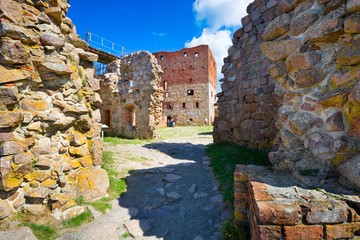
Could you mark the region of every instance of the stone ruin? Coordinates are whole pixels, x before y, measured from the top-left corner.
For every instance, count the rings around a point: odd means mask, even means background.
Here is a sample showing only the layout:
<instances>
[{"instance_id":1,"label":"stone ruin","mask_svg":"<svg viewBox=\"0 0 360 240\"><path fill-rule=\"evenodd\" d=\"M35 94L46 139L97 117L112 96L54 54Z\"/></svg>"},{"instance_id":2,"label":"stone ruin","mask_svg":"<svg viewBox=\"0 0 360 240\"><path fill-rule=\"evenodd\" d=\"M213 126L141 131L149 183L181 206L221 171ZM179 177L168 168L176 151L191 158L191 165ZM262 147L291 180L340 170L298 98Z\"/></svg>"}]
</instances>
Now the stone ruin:
<instances>
[{"instance_id":1,"label":"stone ruin","mask_svg":"<svg viewBox=\"0 0 360 240\"><path fill-rule=\"evenodd\" d=\"M81 196L88 200L100 197L105 195L109 184L106 172L100 168L102 161L102 146L100 116L100 106L102 102L98 93L99 83L94 77L93 62L97 60L97 55L87 52L87 43L80 39L71 20L66 15L69 5L66 0L0 0L0 163L0 219L4 219L21 208L29 209L33 206L49 206L54 216L62 220L80 213L84 210L82 206L76 206L75 198Z\"/></svg>"},{"instance_id":2,"label":"stone ruin","mask_svg":"<svg viewBox=\"0 0 360 240\"><path fill-rule=\"evenodd\" d=\"M227 141L256 149L271 149L270 159L275 169L285 171L297 171L314 170L324 177L338 171L360 190L360 177L351 171L350 162L354 167L358 161L360 133L359 89L360 67L359 2L354 0L342 1L307 1L303 0L265 1L257 0L248 7L249 15L242 19L243 27L234 34L234 46L230 48L223 70L225 77L222 84L223 91L219 94L219 115L215 124L215 141Z\"/></svg>"},{"instance_id":3,"label":"stone ruin","mask_svg":"<svg viewBox=\"0 0 360 240\"><path fill-rule=\"evenodd\" d=\"M108 65L106 71L100 84L101 88L100 95L103 100L103 105L101 106L102 122L110 128L104 130L108 135L115 136L123 136L129 138L133 138L152 139L157 137L156 130L159 126L164 126L166 123L166 118L164 118L162 106L163 98L163 90L160 84L160 78L162 71L154 56L148 52L138 52L114 61Z\"/></svg>"},{"instance_id":4,"label":"stone ruin","mask_svg":"<svg viewBox=\"0 0 360 240\"><path fill-rule=\"evenodd\" d=\"M249 15L242 19L243 27L235 32L232 45L223 67L222 92L218 94L219 115L215 122L214 142L230 142L251 148L270 151L269 158L275 170L283 172L272 174L264 168L248 167L239 165L235 173L235 215L238 221L250 221L252 239L337 239L352 238L359 235L360 226L359 195L347 191L340 193L341 187L328 180L334 176L342 185L360 191L360 110L360 0L256 0L246 8ZM309 181L302 176L307 172L315 176ZM315 191L314 187L322 188L322 192Z\"/></svg>"}]
</instances>

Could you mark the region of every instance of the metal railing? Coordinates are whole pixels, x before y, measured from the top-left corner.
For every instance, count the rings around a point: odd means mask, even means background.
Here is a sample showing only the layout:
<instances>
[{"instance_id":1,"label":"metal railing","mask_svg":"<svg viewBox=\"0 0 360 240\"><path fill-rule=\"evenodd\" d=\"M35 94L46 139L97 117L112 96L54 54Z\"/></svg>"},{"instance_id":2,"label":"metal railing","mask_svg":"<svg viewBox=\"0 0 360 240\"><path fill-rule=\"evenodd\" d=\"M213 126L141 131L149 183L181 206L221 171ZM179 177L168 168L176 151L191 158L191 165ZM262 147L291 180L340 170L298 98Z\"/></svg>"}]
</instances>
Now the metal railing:
<instances>
[{"instance_id":1,"label":"metal railing","mask_svg":"<svg viewBox=\"0 0 360 240\"><path fill-rule=\"evenodd\" d=\"M94 34L90 32L87 32L84 39L89 45L100 50L117 56L122 57L125 55L125 47L108 40L100 36Z\"/></svg>"}]
</instances>

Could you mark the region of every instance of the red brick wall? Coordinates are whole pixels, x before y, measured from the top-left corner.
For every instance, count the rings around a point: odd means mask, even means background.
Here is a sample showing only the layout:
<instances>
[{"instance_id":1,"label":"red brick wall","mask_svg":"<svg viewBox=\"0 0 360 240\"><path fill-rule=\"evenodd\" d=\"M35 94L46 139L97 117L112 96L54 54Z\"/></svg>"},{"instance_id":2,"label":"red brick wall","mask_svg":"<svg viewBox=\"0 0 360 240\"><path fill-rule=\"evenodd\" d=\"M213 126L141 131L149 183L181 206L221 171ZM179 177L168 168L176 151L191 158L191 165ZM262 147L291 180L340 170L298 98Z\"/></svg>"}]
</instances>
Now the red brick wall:
<instances>
[{"instance_id":1,"label":"red brick wall","mask_svg":"<svg viewBox=\"0 0 360 240\"><path fill-rule=\"evenodd\" d=\"M162 82L166 81L169 86L173 85L206 83L210 82L212 86L216 89L216 63L212 54L208 46L206 45L201 45L196 47L190 48L185 48L179 51L173 52L161 52L153 53L162 69L165 72L162 76ZM194 57L197 52L198 57ZM186 52L187 57L183 56Z\"/></svg>"}]
</instances>

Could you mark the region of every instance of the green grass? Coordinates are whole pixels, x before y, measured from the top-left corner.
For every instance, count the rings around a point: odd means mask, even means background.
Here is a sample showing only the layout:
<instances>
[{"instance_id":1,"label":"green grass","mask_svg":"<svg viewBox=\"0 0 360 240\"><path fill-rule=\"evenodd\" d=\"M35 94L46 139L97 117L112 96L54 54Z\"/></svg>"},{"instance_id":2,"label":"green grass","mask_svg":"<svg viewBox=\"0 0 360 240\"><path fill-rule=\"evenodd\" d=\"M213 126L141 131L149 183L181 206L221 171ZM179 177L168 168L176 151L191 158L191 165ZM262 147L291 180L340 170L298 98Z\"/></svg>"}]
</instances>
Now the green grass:
<instances>
[{"instance_id":1,"label":"green grass","mask_svg":"<svg viewBox=\"0 0 360 240\"><path fill-rule=\"evenodd\" d=\"M92 212L88 210L75 217L65 221L63 221L63 225L66 227L70 228L77 227L84 223L85 222L89 222L93 220L94 218L92 213L90 213Z\"/></svg>"},{"instance_id":2,"label":"green grass","mask_svg":"<svg viewBox=\"0 0 360 240\"><path fill-rule=\"evenodd\" d=\"M226 200L233 210L234 196L234 172L237 164L249 164L267 166L271 166L266 153L249 149L228 143L223 143L221 144L212 144L207 147L206 152L211 159L210 165L219 183L219 188L223 195L225 202ZM221 235L223 240L247 240L246 227L236 225L232 219L230 219L222 226Z\"/></svg>"},{"instance_id":3,"label":"green grass","mask_svg":"<svg viewBox=\"0 0 360 240\"><path fill-rule=\"evenodd\" d=\"M128 232L126 232L122 234L123 239L124 238L127 238L132 237L130 233Z\"/></svg>"},{"instance_id":4,"label":"green grass","mask_svg":"<svg viewBox=\"0 0 360 240\"><path fill-rule=\"evenodd\" d=\"M233 175L237 164L249 164L266 166L270 166L271 164L269 161L266 153L252 150L228 143L223 143L221 144L212 144L207 147L206 152L211 159L210 165L219 183L220 190L223 194L226 201L231 205L234 201L234 193L233 189L234 179Z\"/></svg>"},{"instance_id":5,"label":"green grass","mask_svg":"<svg viewBox=\"0 0 360 240\"><path fill-rule=\"evenodd\" d=\"M232 219L224 223L224 224L221 229L221 232L222 240L247 240L245 227L236 225Z\"/></svg>"},{"instance_id":6,"label":"green grass","mask_svg":"<svg viewBox=\"0 0 360 240\"><path fill-rule=\"evenodd\" d=\"M182 137L186 137L200 135L208 135L212 134L213 130L213 126L179 126L172 128L168 127L157 129L157 132L161 140L171 139L173 138Z\"/></svg>"},{"instance_id":7,"label":"green grass","mask_svg":"<svg viewBox=\"0 0 360 240\"><path fill-rule=\"evenodd\" d=\"M152 142L150 141L152 140L136 139L131 139L116 137L105 137L104 140L105 143L118 144L144 144Z\"/></svg>"},{"instance_id":8,"label":"green grass","mask_svg":"<svg viewBox=\"0 0 360 240\"><path fill-rule=\"evenodd\" d=\"M35 223L25 223L24 225L30 228L36 237L40 240L52 240L56 238L58 234L56 229L46 225L39 225Z\"/></svg>"}]
</instances>

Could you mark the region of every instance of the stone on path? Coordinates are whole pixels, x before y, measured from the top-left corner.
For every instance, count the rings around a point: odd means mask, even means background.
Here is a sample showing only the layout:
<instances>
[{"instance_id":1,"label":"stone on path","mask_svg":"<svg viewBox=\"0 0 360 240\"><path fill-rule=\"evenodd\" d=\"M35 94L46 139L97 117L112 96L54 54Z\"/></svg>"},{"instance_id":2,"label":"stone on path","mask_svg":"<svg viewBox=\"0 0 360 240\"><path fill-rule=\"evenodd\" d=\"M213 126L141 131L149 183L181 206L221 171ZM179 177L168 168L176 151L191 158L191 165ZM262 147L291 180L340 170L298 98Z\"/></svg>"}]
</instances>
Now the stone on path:
<instances>
[{"instance_id":1,"label":"stone on path","mask_svg":"<svg viewBox=\"0 0 360 240\"><path fill-rule=\"evenodd\" d=\"M168 193L165 195L173 201L178 201L181 197L182 196L178 193L173 191L173 192Z\"/></svg>"},{"instance_id":2,"label":"stone on path","mask_svg":"<svg viewBox=\"0 0 360 240\"><path fill-rule=\"evenodd\" d=\"M19 239L24 240L22 239L31 240L37 240L37 239L29 227L23 227L17 229L6 231L0 231L0 239L5 240L15 240Z\"/></svg>"},{"instance_id":3,"label":"stone on path","mask_svg":"<svg viewBox=\"0 0 360 240\"><path fill-rule=\"evenodd\" d=\"M86 231L82 232L81 236L80 236L79 240L103 240L114 239L118 239L117 230L118 226L115 224L106 224L101 223L97 224L93 224L91 228L87 228Z\"/></svg>"},{"instance_id":4,"label":"stone on path","mask_svg":"<svg viewBox=\"0 0 360 240\"><path fill-rule=\"evenodd\" d=\"M168 174L167 174L164 179L165 180L171 183L173 183L179 181L181 178L182 180L182 177L175 174L170 174L172 173Z\"/></svg>"},{"instance_id":5,"label":"stone on path","mask_svg":"<svg viewBox=\"0 0 360 240\"><path fill-rule=\"evenodd\" d=\"M208 193L195 193L194 196L195 199L206 197L208 196Z\"/></svg>"},{"instance_id":6,"label":"stone on path","mask_svg":"<svg viewBox=\"0 0 360 240\"><path fill-rule=\"evenodd\" d=\"M177 169L173 168L169 168L165 167L164 168L160 168L160 171L163 173L170 173L175 171Z\"/></svg>"},{"instance_id":7,"label":"stone on path","mask_svg":"<svg viewBox=\"0 0 360 240\"><path fill-rule=\"evenodd\" d=\"M193 184L188 190L189 193L192 194L194 193L196 188L196 184Z\"/></svg>"},{"instance_id":8,"label":"stone on path","mask_svg":"<svg viewBox=\"0 0 360 240\"><path fill-rule=\"evenodd\" d=\"M143 236L144 234L145 233L151 229L150 223L146 220L142 219L139 220L135 219L136 220L132 220L129 222L124 224L125 227L132 236L137 237Z\"/></svg>"},{"instance_id":9,"label":"stone on path","mask_svg":"<svg viewBox=\"0 0 360 240\"><path fill-rule=\"evenodd\" d=\"M215 203L219 203L223 202L223 196L219 194L216 195L210 198L210 202L211 201Z\"/></svg>"}]
</instances>

